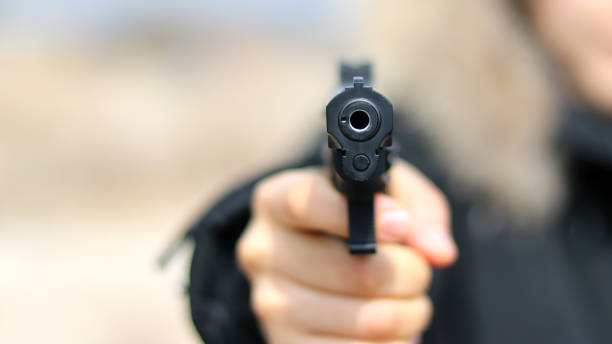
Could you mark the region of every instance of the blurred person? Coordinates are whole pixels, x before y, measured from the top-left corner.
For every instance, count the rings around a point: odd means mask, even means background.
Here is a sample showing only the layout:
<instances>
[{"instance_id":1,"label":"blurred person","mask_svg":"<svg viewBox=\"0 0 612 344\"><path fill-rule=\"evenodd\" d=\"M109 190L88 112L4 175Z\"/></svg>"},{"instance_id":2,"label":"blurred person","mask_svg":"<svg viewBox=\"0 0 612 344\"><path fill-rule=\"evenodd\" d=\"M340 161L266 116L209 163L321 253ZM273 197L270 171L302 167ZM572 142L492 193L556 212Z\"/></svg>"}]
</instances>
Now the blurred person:
<instances>
[{"instance_id":1,"label":"blurred person","mask_svg":"<svg viewBox=\"0 0 612 344\"><path fill-rule=\"evenodd\" d=\"M368 14L373 15L366 32L378 74L375 88L390 94L398 113L410 113L398 120L394 139L399 142L401 160L392 166L388 194L376 196L377 255L350 257L344 244L335 238L347 236L346 203L329 181L319 150L299 163L267 174L229 193L192 227L188 234L196 240L189 291L193 321L206 343L561 343L608 343L612 341L612 183L612 2L591 0L487 1L452 2L439 0L426 2L379 2Z\"/></svg>"}]
</instances>

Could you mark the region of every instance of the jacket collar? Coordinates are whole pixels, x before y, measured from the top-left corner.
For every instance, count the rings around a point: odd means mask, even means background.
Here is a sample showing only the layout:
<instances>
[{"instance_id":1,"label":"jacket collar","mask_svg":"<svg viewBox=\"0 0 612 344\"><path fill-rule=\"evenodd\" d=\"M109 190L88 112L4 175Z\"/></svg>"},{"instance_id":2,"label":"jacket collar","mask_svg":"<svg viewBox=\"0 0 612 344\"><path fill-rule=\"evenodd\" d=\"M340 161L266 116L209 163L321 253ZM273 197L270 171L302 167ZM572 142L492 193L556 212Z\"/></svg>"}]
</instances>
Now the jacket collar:
<instances>
[{"instance_id":1,"label":"jacket collar","mask_svg":"<svg viewBox=\"0 0 612 344\"><path fill-rule=\"evenodd\" d=\"M560 137L562 149L569 159L575 161L582 161L605 170L612 170L612 116L603 114L590 108L583 106L571 105L566 113L564 119L561 129Z\"/></svg>"}]
</instances>

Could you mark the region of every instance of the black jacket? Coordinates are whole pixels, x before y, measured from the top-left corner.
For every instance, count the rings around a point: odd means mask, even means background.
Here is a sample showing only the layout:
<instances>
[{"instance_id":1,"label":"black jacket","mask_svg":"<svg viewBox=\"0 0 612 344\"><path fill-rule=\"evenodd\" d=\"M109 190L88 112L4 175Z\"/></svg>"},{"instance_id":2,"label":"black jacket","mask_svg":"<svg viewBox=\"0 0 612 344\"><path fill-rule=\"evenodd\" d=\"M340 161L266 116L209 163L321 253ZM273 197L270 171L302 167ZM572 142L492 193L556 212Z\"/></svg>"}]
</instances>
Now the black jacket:
<instances>
[{"instance_id":1,"label":"black jacket","mask_svg":"<svg viewBox=\"0 0 612 344\"><path fill-rule=\"evenodd\" d=\"M451 343L488 344L524 343L589 344L612 343L612 124L603 118L573 110L562 133L559 148L565 156L569 199L559 217L544 230L517 229L510 218L479 195L459 190L453 186L440 163L433 157L421 133L400 128L394 137L400 148L399 155L417 167L443 191L451 203L453 230L460 252L460 260L451 268L435 271L431 294L435 309L433 321L423 340L424 344ZM237 267L233 248L250 217L249 203L253 186L262 176L226 195L215 205L189 230L188 235L195 240L196 246L191 267L189 292L193 322L207 344L228 343L265 343L249 305L249 284ZM291 167L322 164L318 153Z\"/></svg>"}]
</instances>

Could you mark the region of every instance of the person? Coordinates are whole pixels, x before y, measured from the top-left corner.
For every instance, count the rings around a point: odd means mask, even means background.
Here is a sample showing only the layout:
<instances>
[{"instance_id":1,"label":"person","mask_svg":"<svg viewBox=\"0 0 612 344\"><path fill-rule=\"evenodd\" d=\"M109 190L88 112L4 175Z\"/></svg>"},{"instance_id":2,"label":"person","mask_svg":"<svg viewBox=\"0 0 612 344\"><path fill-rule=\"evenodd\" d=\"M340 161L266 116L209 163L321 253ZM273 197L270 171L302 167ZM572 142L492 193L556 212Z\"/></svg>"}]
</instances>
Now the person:
<instances>
[{"instance_id":1,"label":"person","mask_svg":"<svg viewBox=\"0 0 612 344\"><path fill-rule=\"evenodd\" d=\"M347 236L346 201L333 187L318 152L289 167L273 171L228 194L205 214L188 233L197 241L191 268L189 293L193 322L206 343L290 343L313 344L340 343L612 343L612 138L612 2L575 0L481 1L382 2L373 14L373 45L380 86L394 94L389 98L410 115L399 120L395 135L402 156L391 167L388 193L375 196L378 253L368 256L351 256L339 238Z\"/></svg>"}]
</instances>

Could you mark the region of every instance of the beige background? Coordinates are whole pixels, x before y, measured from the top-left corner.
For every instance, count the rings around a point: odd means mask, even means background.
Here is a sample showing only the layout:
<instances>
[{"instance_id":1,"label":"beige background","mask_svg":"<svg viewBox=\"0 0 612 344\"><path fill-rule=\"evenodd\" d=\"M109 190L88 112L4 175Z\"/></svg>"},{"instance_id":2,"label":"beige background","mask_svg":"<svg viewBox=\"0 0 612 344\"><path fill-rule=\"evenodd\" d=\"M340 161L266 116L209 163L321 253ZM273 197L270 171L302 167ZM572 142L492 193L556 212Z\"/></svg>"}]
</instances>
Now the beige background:
<instances>
[{"instance_id":1,"label":"beige background","mask_svg":"<svg viewBox=\"0 0 612 344\"><path fill-rule=\"evenodd\" d=\"M0 46L0 273L0 343L198 343L183 292L190 251L184 249L163 273L154 264L166 244L221 192L237 182L303 151L310 139L323 131L323 107L335 88L337 58L347 44L338 29L329 28L310 35L305 29L283 26L260 29L246 25L237 29L212 27L186 30L181 18L121 28L101 40L65 38L62 34L46 37L43 32L22 36L4 30ZM316 27L319 17L308 18Z\"/></svg>"}]
</instances>

